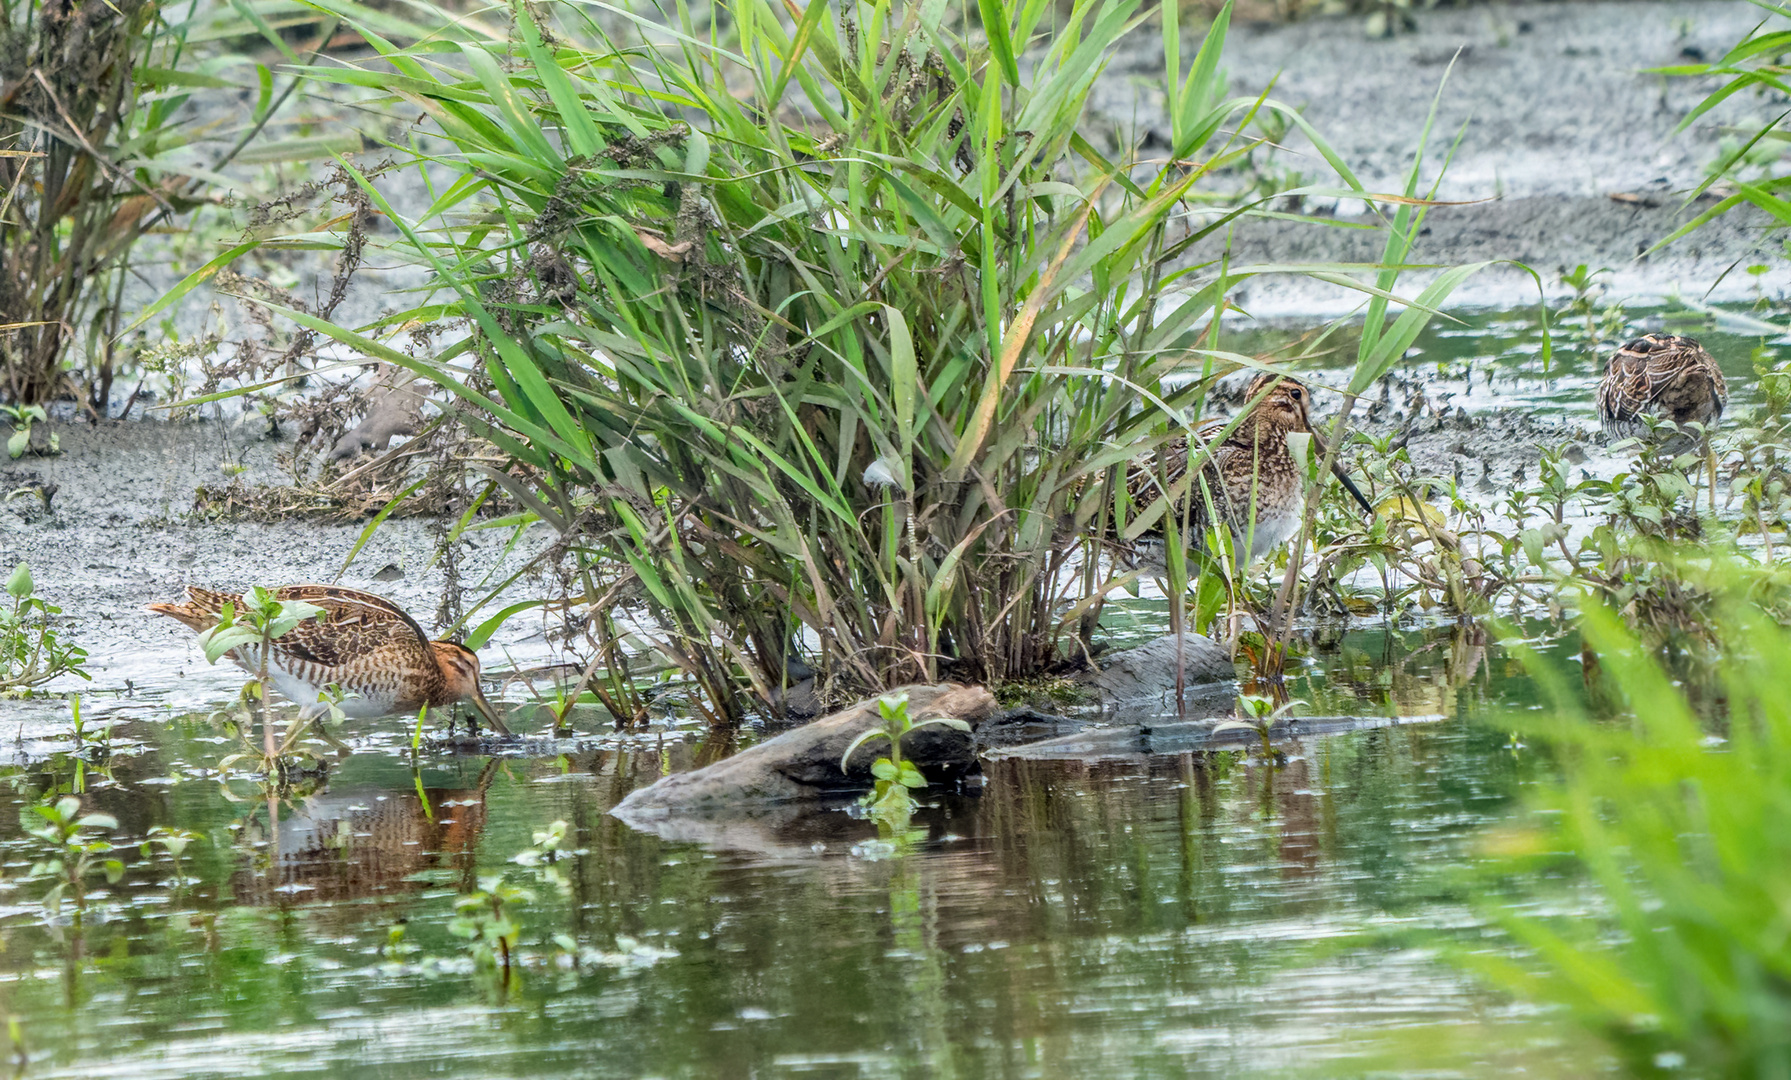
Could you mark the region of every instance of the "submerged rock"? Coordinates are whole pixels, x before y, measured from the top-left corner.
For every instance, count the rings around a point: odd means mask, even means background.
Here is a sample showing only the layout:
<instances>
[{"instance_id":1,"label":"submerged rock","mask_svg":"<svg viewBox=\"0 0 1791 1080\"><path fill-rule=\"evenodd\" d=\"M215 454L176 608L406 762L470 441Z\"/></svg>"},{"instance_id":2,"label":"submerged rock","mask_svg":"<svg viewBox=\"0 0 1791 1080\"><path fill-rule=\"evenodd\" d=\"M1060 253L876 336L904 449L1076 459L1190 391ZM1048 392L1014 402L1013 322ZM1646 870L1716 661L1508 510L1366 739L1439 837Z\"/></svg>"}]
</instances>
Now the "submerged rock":
<instances>
[{"instance_id":1,"label":"submerged rock","mask_svg":"<svg viewBox=\"0 0 1791 1080\"><path fill-rule=\"evenodd\" d=\"M611 812L630 824L671 816L733 813L750 806L781 803L869 789L871 763L888 752L884 741L874 739L854 752L844 773L840 759L855 738L878 723L877 699L869 699L780 735L707 767L668 776L624 798ZM936 724L913 732L903 740L903 752L932 782L951 782L973 769L977 760L974 735ZM909 715L915 721L943 717L964 720L974 728L997 711L994 697L982 687L949 684L908 686L897 691L908 695Z\"/></svg>"}]
</instances>

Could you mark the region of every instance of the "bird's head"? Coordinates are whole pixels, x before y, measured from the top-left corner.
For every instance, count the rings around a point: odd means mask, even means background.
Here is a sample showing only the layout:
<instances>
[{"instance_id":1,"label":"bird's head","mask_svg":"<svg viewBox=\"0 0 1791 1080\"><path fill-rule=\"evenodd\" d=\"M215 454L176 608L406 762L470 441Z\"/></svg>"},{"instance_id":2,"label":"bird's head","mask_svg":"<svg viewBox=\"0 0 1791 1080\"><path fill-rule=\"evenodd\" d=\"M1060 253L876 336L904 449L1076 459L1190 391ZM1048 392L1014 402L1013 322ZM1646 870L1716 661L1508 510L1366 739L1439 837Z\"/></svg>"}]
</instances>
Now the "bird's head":
<instances>
[{"instance_id":1,"label":"bird's head","mask_svg":"<svg viewBox=\"0 0 1791 1080\"><path fill-rule=\"evenodd\" d=\"M480 681L481 665L476 653L465 646L451 641L432 641L430 644L436 655L450 694L456 699L467 701L499 734L510 735L509 730L495 708L483 693Z\"/></svg>"},{"instance_id":2,"label":"bird's head","mask_svg":"<svg viewBox=\"0 0 1791 1080\"><path fill-rule=\"evenodd\" d=\"M1251 382L1246 392L1246 402L1260 401L1253 411L1259 423L1266 423L1285 432L1307 432L1312 430L1310 419L1310 391L1305 385L1294 379L1283 375L1265 372L1257 375Z\"/></svg>"}]
</instances>

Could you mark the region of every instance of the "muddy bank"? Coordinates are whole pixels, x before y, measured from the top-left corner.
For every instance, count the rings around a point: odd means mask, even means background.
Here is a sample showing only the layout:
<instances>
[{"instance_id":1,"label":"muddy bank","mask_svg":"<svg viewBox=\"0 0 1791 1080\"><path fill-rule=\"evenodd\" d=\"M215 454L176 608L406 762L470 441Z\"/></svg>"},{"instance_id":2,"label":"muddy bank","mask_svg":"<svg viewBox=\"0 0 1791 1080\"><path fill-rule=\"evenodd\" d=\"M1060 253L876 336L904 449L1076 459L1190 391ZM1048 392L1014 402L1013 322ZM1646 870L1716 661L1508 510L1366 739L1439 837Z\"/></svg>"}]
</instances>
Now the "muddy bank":
<instances>
[{"instance_id":1,"label":"muddy bank","mask_svg":"<svg viewBox=\"0 0 1791 1080\"><path fill-rule=\"evenodd\" d=\"M1271 93L1298 108L1370 190L1399 191L1446 71L1422 185L1428 189L1458 133L1461 141L1436 191L1439 199L1473 203L1433 209L1414 261L1447 264L1511 258L1542 272L1553 296L1563 294L1553 275L1578 263L1611 268L1611 296L1632 301L1663 299L1678 291L1699 297L1734 263L1764 262L1773 268L1761 282L1769 296L1791 289L1791 276L1764 215L1743 209L1645 260L1637 256L1711 204L1684 205L1685 196L1701 182L1728 125L1767 118L1766 103L1742 94L1676 136L1673 130L1720 81L1712 78L1667 78L1646 69L1718 59L1764 16L1747 4L1622 2L1485 5L1420 12L1415 33L1369 41L1356 17L1323 18L1289 26L1239 26L1225 55L1235 93ZM1227 249L1238 262L1376 261L1379 239L1364 231L1257 219L1204 246L1199 257L1211 258ZM1242 304L1257 316L1338 312L1358 302L1350 293L1292 277L1249 285ZM1471 280L1451 301L1459 306L1504 307L1536 300L1535 282L1516 269L1495 267ZM1276 163L1314 180L1330 174L1310 145L1294 132ZM1716 288L1713 299L1752 299L1756 282L1738 271ZM1333 210L1345 221L1359 221L1360 205L1347 200ZM1134 77L1149 73L1151 57L1139 55Z\"/></svg>"}]
</instances>

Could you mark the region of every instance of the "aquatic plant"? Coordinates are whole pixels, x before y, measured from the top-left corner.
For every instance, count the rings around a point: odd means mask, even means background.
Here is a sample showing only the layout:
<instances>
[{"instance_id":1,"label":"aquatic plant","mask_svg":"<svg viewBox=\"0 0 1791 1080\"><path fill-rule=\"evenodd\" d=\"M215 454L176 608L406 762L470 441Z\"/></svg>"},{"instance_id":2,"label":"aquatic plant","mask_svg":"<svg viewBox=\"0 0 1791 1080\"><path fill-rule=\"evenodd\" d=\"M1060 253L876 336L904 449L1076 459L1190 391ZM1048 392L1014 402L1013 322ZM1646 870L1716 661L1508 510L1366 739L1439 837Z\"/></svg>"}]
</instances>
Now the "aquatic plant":
<instances>
[{"instance_id":1,"label":"aquatic plant","mask_svg":"<svg viewBox=\"0 0 1791 1080\"><path fill-rule=\"evenodd\" d=\"M85 650L64 640L53 626L53 621L63 610L35 595L35 584L27 563L21 562L12 571L5 583L5 590L12 602L10 607L0 606L0 692L23 691L65 674L86 680L90 678L84 667L87 655Z\"/></svg>"},{"instance_id":2,"label":"aquatic plant","mask_svg":"<svg viewBox=\"0 0 1791 1080\"><path fill-rule=\"evenodd\" d=\"M1619 696L1633 720L1618 726L1591 718L1582 692L1548 663L1528 662L1552 706L1545 721L1532 712L1507 721L1532 741L1545 739L1559 747L1564 778L1535 795L1529 813L1487 840L1501 879L1483 906L1523 952L1477 947L1456 956L1515 994L1557 1004L1609 1042L1633 1072L1647 1076L1682 1064L1699 1076L1782 1076L1791 1071L1791 946L1785 908L1791 877L1791 708L1783 689L1791 674L1791 634L1751 599L1751 572L1719 567L1711 585L1720 617L1744 645L1721 655L1710 674L1722 711L1703 716L1695 698L1616 612L1588 595L1580 622L1588 653L1587 675Z\"/></svg>"},{"instance_id":3,"label":"aquatic plant","mask_svg":"<svg viewBox=\"0 0 1791 1080\"><path fill-rule=\"evenodd\" d=\"M171 860L173 865L175 886L177 890L184 881L183 857L188 846L200 836L192 830L170 826L156 825L150 828L145 839L139 846L139 852L146 859L152 858L157 847Z\"/></svg>"},{"instance_id":4,"label":"aquatic plant","mask_svg":"<svg viewBox=\"0 0 1791 1080\"><path fill-rule=\"evenodd\" d=\"M909 715L907 694L882 696L877 703L879 723L858 735L841 755L841 772L847 772L850 758L861 746L878 738L884 739L890 747L887 755L876 759L870 768L875 782L872 790L865 795L863 802L875 814L888 811L905 812L913 806L912 792L928 785L925 777L916 766L903 756L902 741L910 732L935 725L969 733L971 728L964 720L937 716L915 723Z\"/></svg>"},{"instance_id":5,"label":"aquatic plant","mask_svg":"<svg viewBox=\"0 0 1791 1080\"><path fill-rule=\"evenodd\" d=\"M263 736L261 764L270 773L280 770L283 759L296 745L308 723L302 719L290 724L283 740L276 740L268 714L268 666L272 643L296 629L301 623L324 613L323 607L298 600L277 598L274 591L262 586L254 586L241 597L241 604L226 601L216 624L200 632L198 640L209 662L215 664L235 649L246 649L258 665L255 681L243 691L256 702ZM219 765L221 769L241 755L234 755Z\"/></svg>"},{"instance_id":6,"label":"aquatic plant","mask_svg":"<svg viewBox=\"0 0 1791 1080\"><path fill-rule=\"evenodd\" d=\"M1229 8L1187 58L1173 5L1162 9L1171 145L1162 156L1108 158L1081 130L1088 89L1137 17L1136 0L1077 0L1066 7L988 0L978 34L960 34L939 4L792 8L735 0L702 16L679 2L663 24L632 16L641 44L612 41L594 20L599 5L517 6L514 42L462 45L467 70L437 66L430 46L401 50L362 25L381 66L315 69L313 78L387 90L425 112L455 155L416 154L431 176L458 171L427 211L408 218L368 182L374 205L405 237L395 250L431 268L440 287L430 301L363 333L290 311L293 321L437 383L496 450L483 475L560 534L574 567L569 607L635 606L657 650L701 687L713 719L738 719L740 683L774 709L797 667L813 662L824 699L949 676L993 683L1045 673L1084 654L1105 596L1131 579L1115 567L1105 538L1130 542L1148 527L1113 481L1125 462L1182 434L1213 373L1252 360L1220 349L1220 318L1238 284L1290 268L1189 261L1200 244L1267 201L1210 208L1197 194L1262 142L1238 133L1275 112L1314 143L1339 185L1274 192L1275 201L1325 191L1376 201L1299 113L1265 97L1229 98L1220 65ZM1389 323L1385 272L1334 264L1304 270L1371 295L1364 386L1470 270L1448 269ZM421 359L378 340L406 320L463 320L468 332ZM1388 230L1415 233L1412 200L1402 195ZM1025 66L1017 54L1034 37L1049 43Z\"/></svg>"},{"instance_id":7,"label":"aquatic plant","mask_svg":"<svg viewBox=\"0 0 1791 1080\"><path fill-rule=\"evenodd\" d=\"M123 862L109 856L114 846L95 831L117 829L118 822L112 815L101 813L82 814L82 800L70 794L29 808L21 813L21 828L39 842L42 857L33 862L27 874L29 880L47 880L54 883L42 898L42 905L53 913L59 912L65 896L71 898L78 911L86 908L86 880L96 871L102 872L108 882L118 882L124 871Z\"/></svg>"},{"instance_id":8,"label":"aquatic plant","mask_svg":"<svg viewBox=\"0 0 1791 1080\"><path fill-rule=\"evenodd\" d=\"M449 933L466 941L466 948L473 958L477 969L495 972L500 989L507 990L513 982L513 954L521 929L511 910L512 906L533 901L534 892L507 882L502 874L481 875L476 889L457 898L455 902L455 916L448 925Z\"/></svg>"}]
</instances>

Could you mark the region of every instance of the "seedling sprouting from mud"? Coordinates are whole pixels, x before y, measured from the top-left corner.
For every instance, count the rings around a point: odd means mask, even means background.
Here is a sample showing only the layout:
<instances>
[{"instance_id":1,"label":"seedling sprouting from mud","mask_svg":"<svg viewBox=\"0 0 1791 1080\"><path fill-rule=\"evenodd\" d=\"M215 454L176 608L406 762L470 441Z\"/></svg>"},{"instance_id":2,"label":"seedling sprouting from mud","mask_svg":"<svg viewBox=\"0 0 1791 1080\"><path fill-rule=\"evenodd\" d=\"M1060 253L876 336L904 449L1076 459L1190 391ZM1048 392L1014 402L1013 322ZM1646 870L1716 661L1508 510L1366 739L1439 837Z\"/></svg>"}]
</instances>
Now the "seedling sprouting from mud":
<instances>
[{"instance_id":1,"label":"seedling sprouting from mud","mask_svg":"<svg viewBox=\"0 0 1791 1080\"><path fill-rule=\"evenodd\" d=\"M64 642L51 626L52 618L61 614L61 608L51 605L34 595L34 583L28 564L21 561L6 580L5 589L12 602L9 609L0 608L0 692L25 690L66 673L89 679L84 669L86 651Z\"/></svg>"},{"instance_id":2,"label":"seedling sprouting from mud","mask_svg":"<svg viewBox=\"0 0 1791 1080\"><path fill-rule=\"evenodd\" d=\"M6 443L8 456L15 460L25 455L31 448L31 434L34 423L47 423L47 414L41 405L0 405L0 416L8 421L13 430ZM60 453L59 440L56 434L50 433L46 452L52 455Z\"/></svg>"},{"instance_id":3,"label":"seedling sprouting from mud","mask_svg":"<svg viewBox=\"0 0 1791 1080\"><path fill-rule=\"evenodd\" d=\"M241 604L226 602L216 625L200 633L198 640L210 663L215 664L234 650L243 650L258 667L252 693L258 705L263 736L264 768L270 773L278 769L284 754L290 750L306 725L295 721L283 743L276 741L267 712L268 660L272 643L294 630L304 621L324 613L324 608L303 601L277 599L272 591L262 586L255 586L241 598Z\"/></svg>"},{"instance_id":4,"label":"seedling sprouting from mud","mask_svg":"<svg viewBox=\"0 0 1791 1080\"><path fill-rule=\"evenodd\" d=\"M841 770L846 773L851 755L866 742L881 737L889 741L889 754L874 761L871 769L876 782L863 801L874 817L885 814L905 817L914 807L912 791L926 786L927 782L920 770L903 756L901 739L911 732L929 726L942 726L969 733L971 727L963 720L940 717L915 722L910 718L906 694L881 697L877 703L880 724L861 733L848 747L841 758Z\"/></svg>"},{"instance_id":5,"label":"seedling sprouting from mud","mask_svg":"<svg viewBox=\"0 0 1791 1080\"><path fill-rule=\"evenodd\" d=\"M59 912L65 895L73 899L77 911L85 910L85 881L95 869L102 869L108 882L117 882L125 869L119 860L107 857L113 850L113 845L92 830L112 830L119 824L112 815L100 813L81 814L81 798L65 796L53 802L32 807L21 813L21 826L26 833L40 841L44 856L32 864L28 877L34 880L51 880L55 882L42 900L43 906L53 913Z\"/></svg>"}]
</instances>

